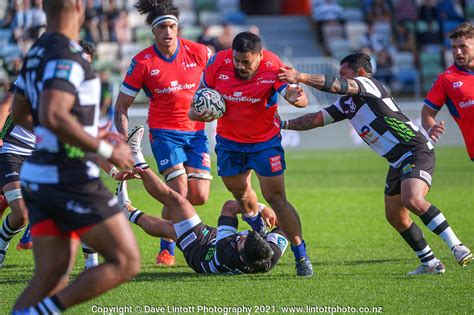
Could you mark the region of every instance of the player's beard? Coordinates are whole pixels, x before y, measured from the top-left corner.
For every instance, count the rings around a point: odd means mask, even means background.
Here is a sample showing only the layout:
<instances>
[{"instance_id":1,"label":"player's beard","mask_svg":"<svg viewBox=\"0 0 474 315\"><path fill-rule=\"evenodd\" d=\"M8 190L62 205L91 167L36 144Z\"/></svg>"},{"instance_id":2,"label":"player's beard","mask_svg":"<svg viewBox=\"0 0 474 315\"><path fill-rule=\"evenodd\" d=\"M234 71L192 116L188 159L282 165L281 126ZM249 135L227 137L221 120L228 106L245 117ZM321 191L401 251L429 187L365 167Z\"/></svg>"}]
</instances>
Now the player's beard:
<instances>
[{"instance_id":1,"label":"player's beard","mask_svg":"<svg viewBox=\"0 0 474 315\"><path fill-rule=\"evenodd\" d=\"M234 72L236 77L242 80L248 80L252 78L255 72L254 73L250 72L249 72L244 75L241 74L238 70L234 68Z\"/></svg>"}]
</instances>

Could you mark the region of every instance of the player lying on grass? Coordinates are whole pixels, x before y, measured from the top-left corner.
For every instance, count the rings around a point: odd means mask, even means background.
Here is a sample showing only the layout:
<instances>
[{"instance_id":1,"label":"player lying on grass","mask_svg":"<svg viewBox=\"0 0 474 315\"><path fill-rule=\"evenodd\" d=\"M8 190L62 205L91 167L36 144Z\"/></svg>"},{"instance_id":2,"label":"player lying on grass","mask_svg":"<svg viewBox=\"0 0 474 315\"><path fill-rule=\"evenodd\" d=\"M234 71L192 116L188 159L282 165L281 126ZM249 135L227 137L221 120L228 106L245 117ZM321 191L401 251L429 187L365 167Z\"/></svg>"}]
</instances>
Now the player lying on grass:
<instances>
[{"instance_id":1,"label":"player lying on grass","mask_svg":"<svg viewBox=\"0 0 474 315\"><path fill-rule=\"evenodd\" d=\"M119 198L126 210L130 221L138 225L147 233L156 237L167 237L176 241L178 247L183 253L188 265L197 273L219 273L234 274L268 272L277 264L287 247L288 241L280 228L276 227L269 233L265 235L260 231L263 224L273 226L278 223L274 211L262 205L254 217L245 219L252 227L253 231L237 232L238 222L237 215L240 211L237 201L228 201L223 204L217 228L205 225L200 219L194 208L188 200L170 188L147 166L139 147L141 139L133 139L134 135L144 134L139 132L135 133L132 131L128 141L131 146L135 159L136 164L142 167L135 167L135 172L139 174L148 193L167 207L171 215L170 220L165 220L145 214L141 211L132 207L128 197L126 181L120 182L117 190Z\"/></svg>"}]
</instances>

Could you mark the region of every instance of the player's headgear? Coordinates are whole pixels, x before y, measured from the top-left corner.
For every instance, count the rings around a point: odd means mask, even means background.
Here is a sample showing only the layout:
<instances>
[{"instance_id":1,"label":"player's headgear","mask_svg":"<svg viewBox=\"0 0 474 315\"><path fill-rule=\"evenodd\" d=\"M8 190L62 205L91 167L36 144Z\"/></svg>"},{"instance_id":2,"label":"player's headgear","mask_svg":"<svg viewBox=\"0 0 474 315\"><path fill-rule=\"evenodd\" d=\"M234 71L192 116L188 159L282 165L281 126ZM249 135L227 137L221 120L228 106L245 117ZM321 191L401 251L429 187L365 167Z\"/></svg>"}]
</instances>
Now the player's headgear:
<instances>
[{"instance_id":1,"label":"player's headgear","mask_svg":"<svg viewBox=\"0 0 474 315\"><path fill-rule=\"evenodd\" d=\"M266 264L268 264L274 254L273 250L269 244L259 233L255 231L251 231L248 235L243 247L243 249L240 254L244 262L245 263L254 268L263 270Z\"/></svg>"},{"instance_id":2,"label":"player's headgear","mask_svg":"<svg viewBox=\"0 0 474 315\"><path fill-rule=\"evenodd\" d=\"M365 70L368 74L372 74L372 72L371 57L364 53L359 52L355 53L352 53L343 58L339 65L341 65L345 63L347 63L349 68L356 72L361 68Z\"/></svg>"},{"instance_id":3,"label":"player's headgear","mask_svg":"<svg viewBox=\"0 0 474 315\"><path fill-rule=\"evenodd\" d=\"M134 6L138 10L140 14L147 14L146 20L147 24L153 28L158 25L164 22L170 21L178 23L179 13L179 9L173 4L171 0L139 0Z\"/></svg>"},{"instance_id":4,"label":"player's headgear","mask_svg":"<svg viewBox=\"0 0 474 315\"><path fill-rule=\"evenodd\" d=\"M232 43L232 50L234 50L241 53L245 53L249 52L254 53L258 53L262 51L262 43L260 37L253 33L246 31L247 32L242 32L237 35L234 39Z\"/></svg>"}]
</instances>

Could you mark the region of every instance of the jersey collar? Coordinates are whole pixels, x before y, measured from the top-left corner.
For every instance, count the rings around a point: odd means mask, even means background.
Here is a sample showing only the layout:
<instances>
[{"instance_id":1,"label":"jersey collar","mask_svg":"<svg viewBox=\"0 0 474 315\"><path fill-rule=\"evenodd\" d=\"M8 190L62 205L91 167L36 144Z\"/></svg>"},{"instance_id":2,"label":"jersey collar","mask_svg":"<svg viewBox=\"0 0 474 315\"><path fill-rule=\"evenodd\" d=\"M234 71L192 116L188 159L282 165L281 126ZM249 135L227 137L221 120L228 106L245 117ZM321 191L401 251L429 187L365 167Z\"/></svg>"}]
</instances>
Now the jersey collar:
<instances>
[{"instance_id":1,"label":"jersey collar","mask_svg":"<svg viewBox=\"0 0 474 315\"><path fill-rule=\"evenodd\" d=\"M155 51L158 56L159 57L165 61L171 63L175 60L179 52L180 48L180 41L178 37L177 42L177 48L174 54L169 58L166 57L162 55L160 51L159 52L156 42L153 46L153 47Z\"/></svg>"},{"instance_id":2,"label":"jersey collar","mask_svg":"<svg viewBox=\"0 0 474 315\"><path fill-rule=\"evenodd\" d=\"M458 66L458 65L454 63L454 66L460 71L465 72L471 75L474 75L474 71L469 70Z\"/></svg>"}]
</instances>

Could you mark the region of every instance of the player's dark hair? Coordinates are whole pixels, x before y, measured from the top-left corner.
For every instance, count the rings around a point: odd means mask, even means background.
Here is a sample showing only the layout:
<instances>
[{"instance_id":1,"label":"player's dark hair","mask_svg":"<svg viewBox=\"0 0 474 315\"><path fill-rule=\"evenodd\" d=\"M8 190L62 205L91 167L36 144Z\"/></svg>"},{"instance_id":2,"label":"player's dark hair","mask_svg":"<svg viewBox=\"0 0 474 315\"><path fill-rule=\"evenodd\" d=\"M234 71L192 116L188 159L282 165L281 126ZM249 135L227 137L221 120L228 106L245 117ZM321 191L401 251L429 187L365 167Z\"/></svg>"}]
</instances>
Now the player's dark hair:
<instances>
[{"instance_id":1,"label":"player's dark hair","mask_svg":"<svg viewBox=\"0 0 474 315\"><path fill-rule=\"evenodd\" d=\"M47 1L43 1L43 8L47 16L47 17L56 18L62 11L70 8L73 7L73 1L69 0L49 0Z\"/></svg>"},{"instance_id":2,"label":"player's dark hair","mask_svg":"<svg viewBox=\"0 0 474 315\"><path fill-rule=\"evenodd\" d=\"M84 40L80 40L79 43L82 48L83 48L84 52L90 56L92 61L95 57L95 45L92 43L88 41Z\"/></svg>"},{"instance_id":3,"label":"player's dark hair","mask_svg":"<svg viewBox=\"0 0 474 315\"><path fill-rule=\"evenodd\" d=\"M138 0L134 6L140 14L147 14L146 21L147 25L152 25L153 21L159 16L168 15L174 15L178 20L179 16L179 9L173 4L171 0Z\"/></svg>"},{"instance_id":4,"label":"player's dark hair","mask_svg":"<svg viewBox=\"0 0 474 315\"><path fill-rule=\"evenodd\" d=\"M471 23L467 22L463 22L455 28L448 38L452 39L456 39L462 37L469 39L474 37L474 27Z\"/></svg>"},{"instance_id":5,"label":"player's dark hair","mask_svg":"<svg viewBox=\"0 0 474 315\"><path fill-rule=\"evenodd\" d=\"M253 33L246 31L247 32L242 32L237 35L234 39L232 43L232 50L243 53L251 52L252 53L258 53L262 51L262 43L260 37Z\"/></svg>"},{"instance_id":6,"label":"player's dark hair","mask_svg":"<svg viewBox=\"0 0 474 315\"><path fill-rule=\"evenodd\" d=\"M341 65L345 63L347 63L349 68L356 72L361 68L365 70L368 74L372 74L372 72L371 57L365 53L357 52L356 53L352 53L343 58L339 65Z\"/></svg>"},{"instance_id":7,"label":"player's dark hair","mask_svg":"<svg viewBox=\"0 0 474 315\"><path fill-rule=\"evenodd\" d=\"M255 231L251 231L248 235L243 248L241 255L245 263L254 268L258 270L265 270L265 266L269 263L274 254L273 250L266 240L262 238L262 237L259 233Z\"/></svg>"}]
</instances>

